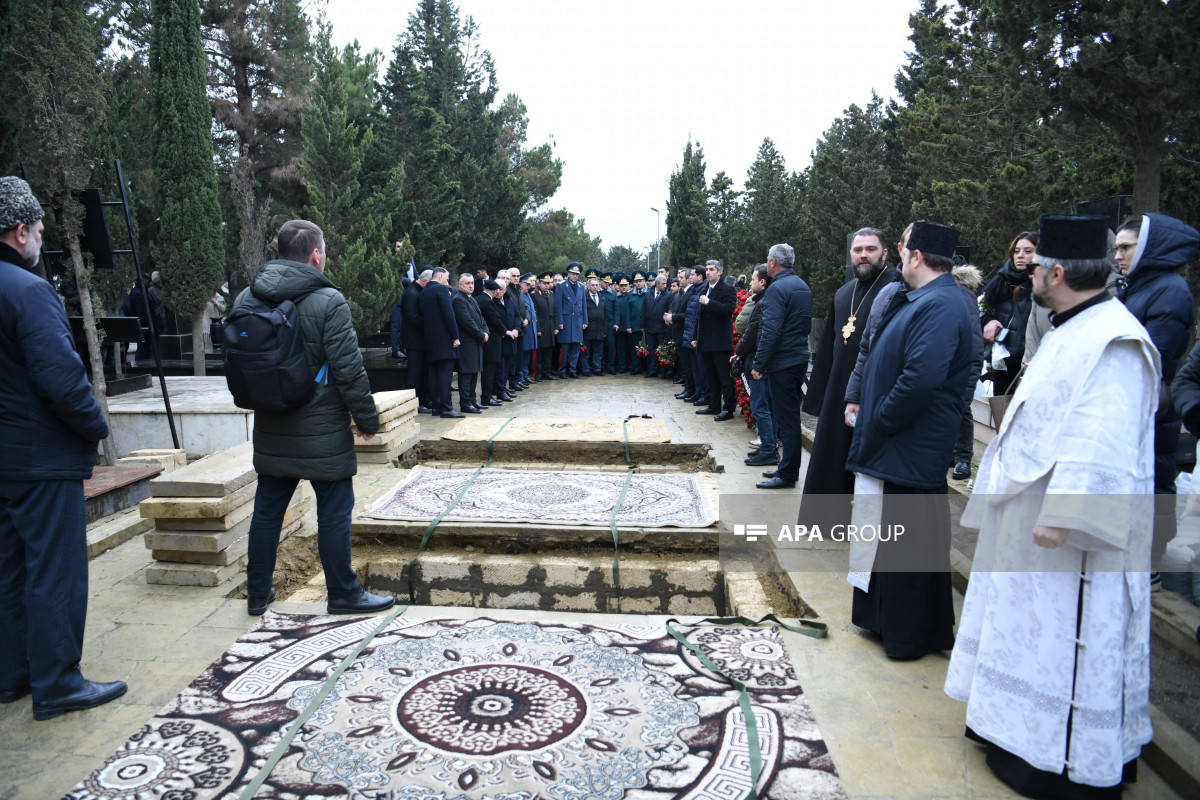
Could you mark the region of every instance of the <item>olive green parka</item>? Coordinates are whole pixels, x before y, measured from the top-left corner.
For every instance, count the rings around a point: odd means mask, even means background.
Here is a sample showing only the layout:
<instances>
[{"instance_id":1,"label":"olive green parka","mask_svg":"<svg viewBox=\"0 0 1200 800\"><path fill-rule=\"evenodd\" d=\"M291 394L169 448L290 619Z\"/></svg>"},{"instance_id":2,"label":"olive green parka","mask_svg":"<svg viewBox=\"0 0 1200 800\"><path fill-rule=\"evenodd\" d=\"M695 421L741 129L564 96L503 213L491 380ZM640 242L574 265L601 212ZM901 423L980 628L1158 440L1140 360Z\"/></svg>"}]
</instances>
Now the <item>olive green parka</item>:
<instances>
[{"instance_id":1,"label":"olive green parka","mask_svg":"<svg viewBox=\"0 0 1200 800\"><path fill-rule=\"evenodd\" d=\"M327 481L342 480L357 474L357 464L350 424L351 415L360 432L374 434L379 428L378 415L370 389L347 302L335 285L320 271L304 263L280 259L263 264L250 287L239 294L233 307L241 306L250 291L262 300L275 304L312 292L298 303L298 319L308 364L315 377L326 360L329 364L327 374L309 403L291 412L256 412L254 424L254 468L259 474Z\"/></svg>"}]
</instances>

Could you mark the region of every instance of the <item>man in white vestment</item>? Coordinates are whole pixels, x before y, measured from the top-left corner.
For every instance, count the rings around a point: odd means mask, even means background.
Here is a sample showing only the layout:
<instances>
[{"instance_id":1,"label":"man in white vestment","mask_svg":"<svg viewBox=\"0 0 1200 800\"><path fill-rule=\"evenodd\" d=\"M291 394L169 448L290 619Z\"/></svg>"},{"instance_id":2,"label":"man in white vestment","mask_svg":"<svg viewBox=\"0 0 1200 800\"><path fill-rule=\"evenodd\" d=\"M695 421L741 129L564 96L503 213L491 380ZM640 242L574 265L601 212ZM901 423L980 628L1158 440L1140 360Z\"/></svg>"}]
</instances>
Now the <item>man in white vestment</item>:
<instances>
[{"instance_id":1,"label":"man in white vestment","mask_svg":"<svg viewBox=\"0 0 1200 800\"><path fill-rule=\"evenodd\" d=\"M981 464L974 492L961 523L981 530L945 687L947 695L967 703L967 735L988 745L988 765L1007 784L1028 797L1119 797L1122 781L1152 734L1149 717L1149 577L1154 480L1153 422L1158 400L1160 358L1143 326L1104 288L1112 270L1104 218L1043 216L1032 278L1035 302L1051 309L1051 330L1045 335Z\"/></svg>"}]
</instances>

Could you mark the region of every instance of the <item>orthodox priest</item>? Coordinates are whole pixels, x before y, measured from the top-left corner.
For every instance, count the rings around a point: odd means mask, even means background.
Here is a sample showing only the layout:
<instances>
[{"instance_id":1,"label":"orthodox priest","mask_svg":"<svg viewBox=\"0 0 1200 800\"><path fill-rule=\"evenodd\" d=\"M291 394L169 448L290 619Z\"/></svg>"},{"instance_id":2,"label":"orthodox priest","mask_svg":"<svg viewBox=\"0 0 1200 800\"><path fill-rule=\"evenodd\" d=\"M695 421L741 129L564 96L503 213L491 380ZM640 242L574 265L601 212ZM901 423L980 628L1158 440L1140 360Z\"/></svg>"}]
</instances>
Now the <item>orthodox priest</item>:
<instances>
[{"instance_id":1,"label":"orthodox priest","mask_svg":"<svg viewBox=\"0 0 1200 800\"><path fill-rule=\"evenodd\" d=\"M876 228L864 227L853 234L850 250L855 277L838 290L829 308L809 382L803 411L819 417L804 486L799 523L811 529L816 524L826 533L834 525L850 522L850 502L854 488L854 474L846 470L846 461L854 430L845 421L845 391L857 357L866 322L876 297L881 289L899 279L898 273L885 265L888 254L883 233Z\"/></svg>"},{"instance_id":2,"label":"orthodox priest","mask_svg":"<svg viewBox=\"0 0 1200 800\"><path fill-rule=\"evenodd\" d=\"M856 473L854 523L892 532L886 541L851 542L849 582L854 586L852 622L881 637L886 656L905 661L952 648L954 617L949 569L950 537L947 475L973 364L970 314L951 271L959 231L934 222L914 222L900 249L903 279L907 290L894 292L879 321L863 371L860 404L846 467Z\"/></svg>"},{"instance_id":3,"label":"orthodox priest","mask_svg":"<svg viewBox=\"0 0 1200 800\"><path fill-rule=\"evenodd\" d=\"M1160 360L1149 334L1105 287L1112 271L1104 217L1042 216L1032 276L1034 301L1051 309L1051 330L1045 334L981 463L974 493L962 518L962 525L980 529L973 569L945 685L948 695L967 703L967 736L987 744L987 764L1007 784L1028 797L1119 797L1121 782L1152 735L1149 714L1150 563L1154 484L1154 416L1158 404Z\"/></svg>"}]
</instances>

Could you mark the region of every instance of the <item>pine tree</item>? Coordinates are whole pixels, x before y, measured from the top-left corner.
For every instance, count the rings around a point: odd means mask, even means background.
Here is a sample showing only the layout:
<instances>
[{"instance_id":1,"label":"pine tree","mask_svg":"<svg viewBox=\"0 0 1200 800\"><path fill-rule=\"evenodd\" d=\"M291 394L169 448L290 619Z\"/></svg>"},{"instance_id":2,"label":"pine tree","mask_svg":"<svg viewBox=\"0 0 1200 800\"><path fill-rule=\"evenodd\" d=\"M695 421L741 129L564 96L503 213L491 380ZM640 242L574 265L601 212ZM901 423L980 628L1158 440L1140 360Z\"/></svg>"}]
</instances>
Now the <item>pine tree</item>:
<instances>
[{"instance_id":1,"label":"pine tree","mask_svg":"<svg viewBox=\"0 0 1200 800\"><path fill-rule=\"evenodd\" d=\"M713 237L711 248L715 258L719 259L729 268L734 267L734 250L741 213L739 201L741 193L733 189L733 181L722 171L716 174L712 180L708 193L709 215L713 228ZM749 265L740 262L737 266L744 267Z\"/></svg>"},{"instance_id":2,"label":"pine tree","mask_svg":"<svg viewBox=\"0 0 1200 800\"><path fill-rule=\"evenodd\" d=\"M713 240L713 228L709 217L708 194L703 149L698 141L694 145L690 138L683 152L683 161L670 178L666 225L667 233L673 244L670 254L672 267L690 267L707 260L705 252Z\"/></svg>"},{"instance_id":3,"label":"pine tree","mask_svg":"<svg viewBox=\"0 0 1200 800\"><path fill-rule=\"evenodd\" d=\"M799 243L801 233L800 212L804 195L803 177L788 173L785 162L770 138L763 138L755 161L748 170L742 208L742 220L737 251L740 263L759 263L764 260L768 249L776 243Z\"/></svg>"},{"instance_id":4,"label":"pine tree","mask_svg":"<svg viewBox=\"0 0 1200 800\"><path fill-rule=\"evenodd\" d=\"M221 226L211 132L211 115L205 95L206 75L200 32L199 6L195 0L153 0L154 23L150 44L151 105L153 121L153 151L161 214L155 249L156 261L164 280L166 305L192 321L193 365L196 376L205 374L202 322L206 303L225 278Z\"/></svg>"},{"instance_id":5,"label":"pine tree","mask_svg":"<svg viewBox=\"0 0 1200 800\"><path fill-rule=\"evenodd\" d=\"M95 128L101 125L105 104L100 84L95 80L95 65L105 44L98 35L99 27L81 3L64 0L11 0L8 9L16 22L8 32L5 63L13 68L7 74L24 111L19 159L25 163L35 195L50 208L46 221L49 238L56 234L62 250L68 252L79 295L94 392L103 414L107 415L106 385L90 287L92 270L85 262L80 245L84 212L77 195L86 187L92 170L85 160ZM112 433L102 444L106 463L114 465L117 451ZM45 278L44 264L37 268Z\"/></svg>"},{"instance_id":6,"label":"pine tree","mask_svg":"<svg viewBox=\"0 0 1200 800\"><path fill-rule=\"evenodd\" d=\"M364 190L360 183L364 153L371 146L372 128L361 129L350 117L356 100L355 89L361 85L356 44L346 48L340 56L332 46L330 25L319 21L315 49L315 74L313 89L303 120L304 158L302 168L309 199L304 213L325 232L328 275L344 293L358 329L373 333L381 328L402 291L400 257L393 252L391 238L392 218L386 206L403 182L403 167L395 166L390 184L373 192Z\"/></svg>"}]
</instances>

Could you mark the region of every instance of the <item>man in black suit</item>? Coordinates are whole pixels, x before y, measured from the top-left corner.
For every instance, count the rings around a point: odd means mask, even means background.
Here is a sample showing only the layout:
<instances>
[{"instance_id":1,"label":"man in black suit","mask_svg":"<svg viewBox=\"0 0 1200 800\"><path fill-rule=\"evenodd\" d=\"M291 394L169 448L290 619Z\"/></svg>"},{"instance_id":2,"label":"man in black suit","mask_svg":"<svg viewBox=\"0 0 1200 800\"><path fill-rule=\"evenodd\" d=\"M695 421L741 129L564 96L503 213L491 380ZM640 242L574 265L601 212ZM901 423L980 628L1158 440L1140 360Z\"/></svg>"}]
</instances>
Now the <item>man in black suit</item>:
<instances>
[{"instance_id":1,"label":"man in black suit","mask_svg":"<svg viewBox=\"0 0 1200 800\"><path fill-rule=\"evenodd\" d=\"M402 310L402 332L406 350L407 360L405 388L416 390L419 405L418 413L431 413L427 370L428 358L424 323L419 301L419 295L432 277L432 267L427 266L420 274L404 291L401 302Z\"/></svg>"},{"instance_id":2,"label":"man in black suit","mask_svg":"<svg viewBox=\"0 0 1200 800\"><path fill-rule=\"evenodd\" d=\"M488 279L483 282L484 293L476 298L479 311L487 326L487 338L484 344L481 381L481 406L502 406L502 397L496 394L498 373L502 364L502 343L506 335L505 310L502 303L503 290L496 281Z\"/></svg>"},{"instance_id":3,"label":"man in black suit","mask_svg":"<svg viewBox=\"0 0 1200 800\"><path fill-rule=\"evenodd\" d=\"M489 338L487 325L474 298L474 277L469 273L461 273L452 296L452 306L461 341L458 353L458 364L459 410L464 413L478 414L483 410L476 398L476 383L483 364L483 350Z\"/></svg>"},{"instance_id":4,"label":"man in black suit","mask_svg":"<svg viewBox=\"0 0 1200 800\"><path fill-rule=\"evenodd\" d=\"M585 318L583 337L587 351L580 360L579 375L601 375L605 337L607 329L607 304L597 278L590 278L586 285L587 292L584 298Z\"/></svg>"},{"instance_id":5,"label":"man in black suit","mask_svg":"<svg viewBox=\"0 0 1200 800\"><path fill-rule=\"evenodd\" d=\"M433 270L431 279L419 296L419 305L424 321L429 362L428 369L432 415L451 418L462 418L463 414L453 410L451 395L451 382L455 355L460 343L459 335L452 304L448 270L440 267Z\"/></svg>"},{"instance_id":6,"label":"man in black suit","mask_svg":"<svg viewBox=\"0 0 1200 800\"><path fill-rule=\"evenodd\" d=\"M710 389L710 405L699 410L696 414L714 414L717 422L731 420L735 408L733 380L729 370L729 360L733 347L733 318L737 303L736 290L722 281L724 269L720 261L714 259L706 262L705 272L708 283L698 288L700 309L696 327L696 338L692 343L700 354Z\"/></svg>"},{"instance_id":7,"label":"man in black suit","mask_svg":"<svg viewBox=\"0 0 1200 800\"><path fill-rule=\"evenodd\" d=\"M650 378L658 376L660 371L657 355L658 348L664 340L667 328L664 316L669 311L672 295L667 289L667 278L665 274L657 276L652 287L646 291L643 302L642 323L646 347L650 354L647 359L647 372L645 377Z\"/></svg>"}]
</instances>

